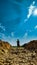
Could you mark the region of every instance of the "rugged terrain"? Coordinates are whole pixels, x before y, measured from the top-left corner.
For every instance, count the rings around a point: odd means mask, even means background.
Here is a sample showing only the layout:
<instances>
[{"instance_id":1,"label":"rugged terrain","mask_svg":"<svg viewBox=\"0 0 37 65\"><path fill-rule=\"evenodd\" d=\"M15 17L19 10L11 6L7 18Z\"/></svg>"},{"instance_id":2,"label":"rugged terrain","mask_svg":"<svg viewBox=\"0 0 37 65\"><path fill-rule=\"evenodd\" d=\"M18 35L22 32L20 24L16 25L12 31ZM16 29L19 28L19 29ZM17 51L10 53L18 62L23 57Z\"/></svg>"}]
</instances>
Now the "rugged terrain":
<instances>
[{"instance_id":1,"label":"rugged terrain","mask_svg":"<svg viewBox=\"0 0 37 65\"><path fill-rule=\"evenodd\" d=\"M37 43L36 40L32 41L27 44L25 44L21 47L13 47L7 42L1 41L0 39L0 65L37 65L37 45L36 47Z\"/></svg>"},{"instance_id":2,"label":"rugged terrain","mask_svg":"<svg viewBox=\"0 0 37 65\"><path fill-rule=\"evenodd\" d=\"M26 43L23 45L21 46L24 47L26 48L24 49L33 50L37 49L37 40L32 40L34 41L29 41L31 42Z\"/></svg>"}]
</instances>

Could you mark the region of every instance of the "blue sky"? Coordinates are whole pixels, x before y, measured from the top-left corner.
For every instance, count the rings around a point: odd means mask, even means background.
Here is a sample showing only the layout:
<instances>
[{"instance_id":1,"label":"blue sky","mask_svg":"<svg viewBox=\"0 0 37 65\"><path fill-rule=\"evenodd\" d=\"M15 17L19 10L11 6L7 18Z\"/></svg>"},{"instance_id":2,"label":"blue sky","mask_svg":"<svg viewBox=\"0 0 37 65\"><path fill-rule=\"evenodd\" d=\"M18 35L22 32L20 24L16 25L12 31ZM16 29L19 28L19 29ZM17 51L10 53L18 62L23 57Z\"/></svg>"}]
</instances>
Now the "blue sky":
<instances>
[{"instance_id":1,"label":"blue sky","mask_svg":"<svg viewBox=\"0 0 37 65\"><path fill-rule=\"evenodd\" d=\"M20 44L22 44L31 40L36 39L37 39L37 0L30 0L32 1L28 0L0 0L0 39L10 42L12 45L16 45L16 40L19 39L20 40Z\"/></svg>"}]
</instances>

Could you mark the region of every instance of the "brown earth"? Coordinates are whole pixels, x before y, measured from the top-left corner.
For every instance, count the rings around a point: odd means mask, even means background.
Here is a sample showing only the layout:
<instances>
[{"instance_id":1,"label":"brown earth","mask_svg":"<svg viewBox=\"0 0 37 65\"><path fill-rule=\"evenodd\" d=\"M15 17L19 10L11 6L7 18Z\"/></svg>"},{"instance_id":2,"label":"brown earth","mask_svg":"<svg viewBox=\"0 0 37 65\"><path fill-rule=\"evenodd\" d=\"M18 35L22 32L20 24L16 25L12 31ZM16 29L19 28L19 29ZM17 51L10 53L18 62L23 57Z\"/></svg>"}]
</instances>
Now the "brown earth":
<instances>
[{"instance_id":1,"label":"brown earth","mask_svg":"<svg viewBox=\"0 0 37 65\"><path fill-rule=\"evenodd\" d=\"M33 40L21 46L24 47L29 50L33 50L37 49L37 40Z\"/></svg>"},{"instance_id":2,"label":"brown earth","mask_svg":"<svg viewBox=\"0 0 37 65\"><path fill-rule=\"evenodd\" d=\"M13 47L7 42L1 41L0 39L0 65L37 65L37 50L36 52L37 48L31 51L32 50L27 49L24 47Z\"/></svg>"}]
</instances>

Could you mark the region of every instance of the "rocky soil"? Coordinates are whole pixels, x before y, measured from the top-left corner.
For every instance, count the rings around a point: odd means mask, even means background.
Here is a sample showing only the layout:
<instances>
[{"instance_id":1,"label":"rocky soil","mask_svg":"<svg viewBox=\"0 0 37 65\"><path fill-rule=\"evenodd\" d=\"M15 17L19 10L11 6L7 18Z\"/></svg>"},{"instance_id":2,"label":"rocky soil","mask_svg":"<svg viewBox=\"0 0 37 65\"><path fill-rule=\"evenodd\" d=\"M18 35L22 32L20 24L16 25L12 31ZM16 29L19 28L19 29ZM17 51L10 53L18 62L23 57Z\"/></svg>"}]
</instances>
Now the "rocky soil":
<instances>
[{"instance_id":1,"label":"rocky soil","mask_svg":"<svg viewBox=\"0 0 37 65\"><path fill-rule=\"evenodd\" d=\"M0 50L0 65L37 65L37 52L36 51L32 51L32 52L23 48L14 48L10 50L5 50L5 52L2 51L4 50Z\"/></svg>"},{"instance_id":2,"label":"rocky soil","mask_svg":"<svg viewBox=\"0 0 37 65\"><path fill-rule=\"evenodd\" d=\"M35 50L31 50L31 51L26 49L23 47L10 47L10 46L6 48L2 46L0 46L0 65L37 65L37 49Z\"/></svg>"}]
</instances>

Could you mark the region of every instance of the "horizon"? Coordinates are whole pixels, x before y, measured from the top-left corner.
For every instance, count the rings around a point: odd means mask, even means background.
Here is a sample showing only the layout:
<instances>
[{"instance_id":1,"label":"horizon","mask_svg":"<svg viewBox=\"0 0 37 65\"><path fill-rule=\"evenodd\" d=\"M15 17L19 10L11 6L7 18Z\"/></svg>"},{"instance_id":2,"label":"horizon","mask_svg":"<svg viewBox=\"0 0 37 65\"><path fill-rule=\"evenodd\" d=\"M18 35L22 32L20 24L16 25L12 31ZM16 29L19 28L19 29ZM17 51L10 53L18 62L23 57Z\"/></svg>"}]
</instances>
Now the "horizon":
<instances>
[{"instance_id":1,"label":"horizon","mask_svg":"<svg viewBox=\"0 0 37 65\"><path fill-rule=\"evenodd\" d=\"M0 0L0 39L8 42L12 45L13 42L13 45L16 45L16 40L19 39L20 41L20 45L21 45L29 41L33 40L37 40L37 1L35 0L30 0L32 1L28 0Z\"/></svg>"},{"instance_id":2,"label":"horizon","mask_svg":"<svg viewBox=\"0 0 37 65\"><path fill-rule=\"evenodd\" d=\"M27 41L21 44L20 43L20 39L19 42L20 46L25 45L23 44L27 44L32 41L37 41L37 39L32 39L34 40ZM15 40L16 43L14 44L9 42L5 40L1 40L0 38L0 41L3 41L8 43L13 46L17 46L17 40L16 42Z\"/></svg>"}]
</instances>

